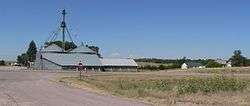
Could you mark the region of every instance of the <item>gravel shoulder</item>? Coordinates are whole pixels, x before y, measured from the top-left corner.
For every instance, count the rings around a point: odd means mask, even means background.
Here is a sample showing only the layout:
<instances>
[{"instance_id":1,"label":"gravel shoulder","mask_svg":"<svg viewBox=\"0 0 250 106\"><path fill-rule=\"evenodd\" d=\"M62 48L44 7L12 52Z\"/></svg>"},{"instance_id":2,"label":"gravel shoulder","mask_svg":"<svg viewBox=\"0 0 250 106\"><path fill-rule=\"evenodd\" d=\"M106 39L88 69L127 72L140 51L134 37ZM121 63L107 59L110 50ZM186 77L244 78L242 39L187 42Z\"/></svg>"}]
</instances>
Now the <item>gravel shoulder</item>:
<instances>
[{"instance_id":1,"label":"gravel shoulder","mask_svg":"<svg viewBox=\"0 0 250 106\"><path fill-rule=\"evenodd\" d=\"M0 72L0 105L3 106L145 106L146 104L138 102L126 100L118 97L109 96L105 95L101 95L84 90L70 87L50 81L56 76L56 73L39 72L15 71L5 70Z\"/></svg>"}]
</instances>

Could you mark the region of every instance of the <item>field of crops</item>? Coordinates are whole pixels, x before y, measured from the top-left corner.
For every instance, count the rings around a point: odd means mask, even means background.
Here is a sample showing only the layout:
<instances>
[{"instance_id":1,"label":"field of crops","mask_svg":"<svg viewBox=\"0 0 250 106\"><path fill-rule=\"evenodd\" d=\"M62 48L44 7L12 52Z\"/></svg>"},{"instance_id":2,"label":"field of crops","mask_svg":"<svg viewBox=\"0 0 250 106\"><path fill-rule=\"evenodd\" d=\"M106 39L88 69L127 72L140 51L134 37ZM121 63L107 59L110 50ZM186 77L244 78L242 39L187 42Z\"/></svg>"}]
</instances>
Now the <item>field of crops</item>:
<instances>
[{"instance_id":1,"label":"field of crops","mask_svg":"<svg viewBox=\"0 0 250 106\"><path fill-rule=\"evenodd\" d=\"M97 89L105 91L109 93L117 96L126 97L139 100L156 105L220 105L245 105L250 104L250 73L249 75L247 69L244 68L242 72L234 73L234 71L228 71L218 69L213 73L205 72L208 70L202 71L193 70L185 71L171 71L151 72L147 72L133 73L129 72L117 73L93 73L87 78L83 80L79 80L79 77L73 76L68 77L64 77L60 80L67 81L72 83L76 82L81 85L82 84L88 84ZM223 71L223 73L218 72Z\"/></svg>"}]
</instances>

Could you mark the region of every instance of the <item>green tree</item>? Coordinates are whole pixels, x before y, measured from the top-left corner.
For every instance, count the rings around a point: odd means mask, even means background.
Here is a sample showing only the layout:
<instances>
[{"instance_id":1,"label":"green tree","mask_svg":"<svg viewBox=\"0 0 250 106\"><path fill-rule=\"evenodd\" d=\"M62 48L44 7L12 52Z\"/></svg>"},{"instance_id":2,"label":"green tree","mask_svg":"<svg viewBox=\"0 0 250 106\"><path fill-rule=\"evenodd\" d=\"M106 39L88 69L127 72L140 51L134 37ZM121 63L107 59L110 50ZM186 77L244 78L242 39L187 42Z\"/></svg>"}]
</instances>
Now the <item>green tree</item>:
<instances>
[{"instance_id":1,"label":"green tree","mask_svg":"<svg viewBox=\"0 0 250 106\"><path fill-rule=\"evenodd\" d=\"M1 60L0 62L0 66L2 66L6 65L4 60Z\"/></svg>"},{"instance_id":2,"label":"green tree","mask_svg":"<svg viewBox=\"0 0 250 106\"><path fill-rule=\"evenodd\" d=\"M232 57L230 59L231 63L232 61L232 66L237 66L235 67L243 66L247 66L247 58L243 56L241 50L235 50Z\"/></svg>"},{"instance_id":3,"label":"green tree","mask_svg":"<svg viewBox=\"0 0 250 106\"><path fill-rule=\"evenodd\" d=\"M99 47L95 46L88 46L91 50L95 51L100 58L101 56L101 54L99 52Z\"/></svg>"},{"instance_id":4,"label":"green tree","mask_svg":"<svg viewBox=\"0 0 250 106\"><path fill-rule=\"evenodd\" d=\"M29 47L26 53L28 58L28 61L33 62L34 62L34 61L36 58L37 48L35 42L32 40L29 45Z\"/></svg>"},{"instance_id":5,"label":"green tree","mask_svg":"<svg viewBox=\"0 0 250 106\"><path fill-rule=\"evenodd\" d=\"M179 63L180 67L183 63L187 62L187 58L185 57L183 57L183 58L179 60Z\"/></svg>"},{"instance_id":6,"label":"green tree","mask_svg":"<svg viewBox=\"0 0 250 106\"><path fill-rule=\"evenodd\" d=\"M17 56L17 62L22 65L24 66L28 66L28 55L25 53L22 54Z\"/></svg>"},{"instance_id":7,"label":"green tree","mask_svg":"<svg viewBox=\"0 0 250 106\"><path fill-rule=\"evenodd\" d=\"M31 61L29 62L34 62L34 61L36 58L37 48L35 42L32 40L29 45L29 47L27 51L25 52L27 53L22 53L22 54L17 56L17 62L22 65L24 66L28 66L30 64L27 62Z\"/></svg>"}]
</instances>

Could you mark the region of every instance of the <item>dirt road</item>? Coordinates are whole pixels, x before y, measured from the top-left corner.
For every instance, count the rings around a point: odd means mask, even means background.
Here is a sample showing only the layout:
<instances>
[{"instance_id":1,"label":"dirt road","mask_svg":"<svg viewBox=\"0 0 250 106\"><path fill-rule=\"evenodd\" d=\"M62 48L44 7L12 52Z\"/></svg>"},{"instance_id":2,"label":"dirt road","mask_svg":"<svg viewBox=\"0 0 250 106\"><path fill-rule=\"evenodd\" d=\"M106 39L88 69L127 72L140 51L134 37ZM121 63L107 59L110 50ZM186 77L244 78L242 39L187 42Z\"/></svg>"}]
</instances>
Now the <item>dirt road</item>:
<instances>
[{"instance_id":1,"label":"dirt road","mask_svg":"<svg viewBox=\"0 0 250 106\"><path fill-rule=\"evenodd\" d=\"M117 97L108 96L100 95L79 89L73 88L68 87L54 82L50 81L53 76L55 76L55 73L35 72L20 72L0 71L0 106L144 106L145 104L137 102L125 100Z\"/></svg>"}]
</instances>

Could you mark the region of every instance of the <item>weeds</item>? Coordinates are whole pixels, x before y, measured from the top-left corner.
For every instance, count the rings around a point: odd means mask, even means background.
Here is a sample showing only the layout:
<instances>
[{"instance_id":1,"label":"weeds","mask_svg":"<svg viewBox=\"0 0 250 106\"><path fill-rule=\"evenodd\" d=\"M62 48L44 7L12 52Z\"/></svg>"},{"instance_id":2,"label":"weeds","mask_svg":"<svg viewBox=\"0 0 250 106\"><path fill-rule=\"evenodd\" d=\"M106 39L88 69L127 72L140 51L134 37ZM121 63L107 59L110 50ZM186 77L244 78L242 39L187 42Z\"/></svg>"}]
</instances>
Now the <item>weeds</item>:
<instances>
[{"instance_id":1,"label":"weeds","mask_svg":"<svg viewBox=\"0 0 250 106\"><path fill-rule=\"evenodd\" d=\"M113 84L117 85L120 90L124 90L137 89L155 90L163 91L170 90L169 81L165 80L144 80L146 81L140 80L127 80L121 79L117 81L113 81Z\"/></svg>"},{"instance_id":2,"label":"weeds","mask_svg":"<svg viewBox=\"0 0 250 106\"><path fill-rule=\"evenodd\" d=\"M240 91L248 87L246 81L241 80L239 79L233 78L229 78L221 76L214 76L216 77L204 78L191 77L179 80L177 84L177 90L178 94L192 93L196 93L199 91L203 92L204 93L214 92L225 91Z\"/></svg>"},{"instance_id":3,"label":"weeds","mask_svg":"<svg viewBox=\"0 0 250 106\"><path fill-rule=\"evenodd\" d=\"M241 91L247 88L247 83L245 80L241 80L236 78L230 78L222 76L215 76L206 78L196 77L188 77L180 79L158 79L144 80L140 80L129 78L124 77L115 79L100 79L92 77L93 78L84 79L84 81L90 84L92 84L99 88L109 91L115 94L124 95L130 97L147 97L164 98L164 93L175 92L179 95L194 93L200 92L205 94L210 93L220 92L235 91Z\"/></svg>"},{"instance_id":4,"label":"weeds","mask_svg":"<svg viewBox=\"0 0 250 106\"><path fill-rule=\"evenodd\" d=\"M94 89L98 88L99 89L107 91L112 94L118 96L122 96L131 98L142 99L153 103L157 105L157 103L162 104L167 104L171 105L176 103L178 104L187 103L199 104L212 105L216 104L217 105L226 104L235 105L250 104L249 95L249 89L250 80L245 78L239 79L235 77L218 76L196 77L174 77L164 76L164 77L156 75L152 75L148 73L144 75L139 74L139 75L130 74L112 75L94 75L83 80L79 80L79 77L68 77L62 80L68 81L69 79L72 83L76 82L80 84L88 83L90 85L94 85Z\"/></svg>"},{"instance_id":5,"label":"weeds","mask_svg":"<svg viewBox=\"0 0 250 106\"><path fill-rule=\"evenodd\" d=\"M206 73L216 73L220 74L225 73L250 73L249 67L242 67L244 68L236 67L233 67L229 68L213 68L199 69L193 69L187 70L191 72Z\"/></svg>"}]
</instances>

